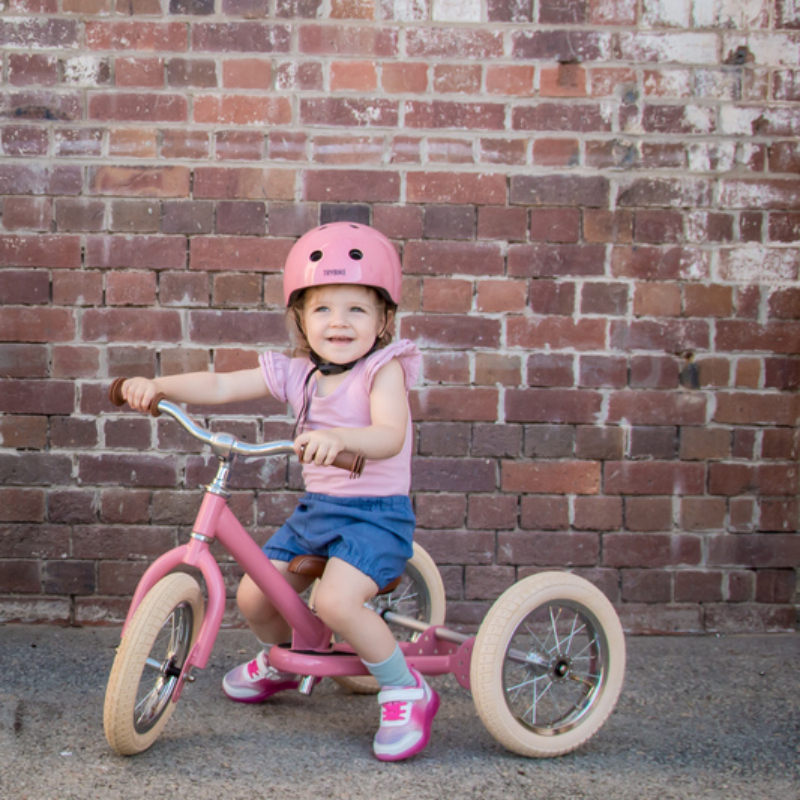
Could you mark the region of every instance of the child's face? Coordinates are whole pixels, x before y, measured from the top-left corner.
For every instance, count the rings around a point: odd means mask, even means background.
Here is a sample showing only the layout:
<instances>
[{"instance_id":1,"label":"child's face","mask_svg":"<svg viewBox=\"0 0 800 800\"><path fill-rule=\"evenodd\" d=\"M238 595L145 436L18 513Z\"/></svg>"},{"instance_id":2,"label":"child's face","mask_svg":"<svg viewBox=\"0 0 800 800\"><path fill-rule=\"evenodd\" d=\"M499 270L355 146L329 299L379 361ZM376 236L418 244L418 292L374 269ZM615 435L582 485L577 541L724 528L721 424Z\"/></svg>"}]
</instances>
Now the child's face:
<instances>
[{"instance_id":1,"label":"child's face","mask_svg":"<svg viewBox=\"0 0 800 800\"><path fill-rule=\"evenodd\" d=\"M374 290L357 285L346 285L342 284L311 288L307 291L301 313L302 325L309 345L323 360L338 364L344 364L354 361L368 353L387 323L385 307Z\"/></svg>"}]
</instances>

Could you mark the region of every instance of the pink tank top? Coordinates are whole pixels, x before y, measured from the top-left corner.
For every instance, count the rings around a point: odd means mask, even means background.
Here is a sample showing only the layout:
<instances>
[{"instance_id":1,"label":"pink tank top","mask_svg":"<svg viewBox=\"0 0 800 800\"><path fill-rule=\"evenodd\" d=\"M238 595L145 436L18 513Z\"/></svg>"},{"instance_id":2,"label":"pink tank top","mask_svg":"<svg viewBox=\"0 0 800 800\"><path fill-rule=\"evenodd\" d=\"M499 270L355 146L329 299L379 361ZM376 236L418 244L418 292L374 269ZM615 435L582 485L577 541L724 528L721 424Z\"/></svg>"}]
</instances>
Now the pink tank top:
<instances>
[{"instance_id":1,"label":"pink tank top","mask_svg":"<svg viewBox=\"0 0 800 800\"><path fill-rule=\"evenodd\" d=\"M392 359L398 359L405 373L406 391L416 381L422 356L416 346L408 340L399 340L359 361L332 394L322 398L313 395L305 427L310 430L338 427L364 427L370 424L369 396L374 378L378 371ZM303 476L307 491L335 496L380 496L407 495L410 490L411 456L413 441L411 422L409 417L404 445L400 453L392 458L379 460L367 460L363 474L359 480L351 480L348 472L340 469L307 464L303 466ZM266 385L271 395L280 401L289 403L295 415L300 413L303 403L303 385L313 363L307 358L289 358L279 353L269 351L260 356L259 362ZM312 377L310 387L313 392L314 381Z\"/></svg>"}]
</instances>

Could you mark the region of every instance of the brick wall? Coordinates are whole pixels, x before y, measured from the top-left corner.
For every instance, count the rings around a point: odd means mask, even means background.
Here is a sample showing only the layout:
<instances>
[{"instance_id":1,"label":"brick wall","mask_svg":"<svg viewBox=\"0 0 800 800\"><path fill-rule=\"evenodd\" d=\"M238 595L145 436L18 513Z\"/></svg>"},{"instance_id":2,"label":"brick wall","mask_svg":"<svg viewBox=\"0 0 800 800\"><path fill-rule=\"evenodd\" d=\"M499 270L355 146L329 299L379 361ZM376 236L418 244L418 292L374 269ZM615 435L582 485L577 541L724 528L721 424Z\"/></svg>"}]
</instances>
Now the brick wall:
<instances>
[{"instance_id":1,"label":"brick wall","mask_svg":"<svg viewBox=\"0 0 800 800\"><path fill-rule=\"evenodd\" d=\"M251 366L260 348L287 346L279 293L281 262L295 237L322 220L371 221L401 247L406 279L400 333L418 341L424 353L423 379L411 397L417 429L414 483L420 538L442 567L454 622L476 623L497 594L519 577L544 569L569 567L593 580L614 600L629 631L785 630L794 627L799 553L798 516L800 269L800 7L792 0L1 0L0 279L0 619L88 623L119 620L138 577L152 558L187 534L211 460L170 423L117 412L104 398L110 377ZM264 539L289 510L299 488L296 470L283 463L243 467L232 502L241 518ZM270 403L226 409L209 423L252 440L288 435L285 408Z\"/></svg>"}]
</instances>

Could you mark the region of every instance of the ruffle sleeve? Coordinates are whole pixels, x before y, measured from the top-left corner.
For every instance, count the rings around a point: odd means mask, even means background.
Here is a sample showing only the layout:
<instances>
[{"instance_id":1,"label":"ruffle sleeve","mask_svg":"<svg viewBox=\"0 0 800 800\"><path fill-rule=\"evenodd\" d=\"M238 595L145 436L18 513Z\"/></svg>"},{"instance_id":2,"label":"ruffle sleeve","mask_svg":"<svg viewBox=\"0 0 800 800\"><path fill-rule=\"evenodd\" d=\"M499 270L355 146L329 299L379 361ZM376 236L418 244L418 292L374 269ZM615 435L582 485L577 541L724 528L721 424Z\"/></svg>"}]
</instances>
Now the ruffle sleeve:
<instances>
[{"instance_id":1,"label":"ruffle sleeve","mask_svg":"<svg viewBox=\"0 0 800 800\"><path fill-rule=\"evenodd\" d=\"M266 386L270 394L276 399L282 402L288 402L287 388L290 359L281 353L268 350L259 357L259 363Z\"/></svg>"},{"instance_id":2,"label":"ruffle sleeve","mask_svg":"<svg viewBox=\"0 0 800 800\"><path fill-rule=\"evenodd\" d=\"M406 390L410 389L415 383L419 374L421 363L421 353L415 344L409 340L400 340L390 344L386 347L377 351L369 356L366 361L365 380L367 391L370 391L375 376L380 369L393 359L398 359L403 369L405 378Z\"/></svg>"}]
</instances>

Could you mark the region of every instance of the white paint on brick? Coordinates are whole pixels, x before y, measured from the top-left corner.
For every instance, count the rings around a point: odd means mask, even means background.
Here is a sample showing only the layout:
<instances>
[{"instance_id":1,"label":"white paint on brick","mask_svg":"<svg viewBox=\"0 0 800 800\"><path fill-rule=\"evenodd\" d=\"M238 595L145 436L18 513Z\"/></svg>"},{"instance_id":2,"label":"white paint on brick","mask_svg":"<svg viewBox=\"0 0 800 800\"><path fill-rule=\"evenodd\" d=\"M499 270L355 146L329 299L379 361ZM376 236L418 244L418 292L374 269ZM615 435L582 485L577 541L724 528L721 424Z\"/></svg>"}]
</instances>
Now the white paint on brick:
<instances>
[{"instance_id":1,"label":"white paint on brick","mask_svg":"<svg viewBox=\"0 0 800 800\"><path fill-rule=\"evenodd\" d=\"M758 135L758 131L753 128L754 123L760 123L766 126L769 131L769 136L782 138L800 135L800 118L794 108L748 108L722 106L720 116L720 133L724 135Z\"/></svg>"},{"instance_id":2,"label":"white paint on brick","mask_svg":"<svg viewBox=\"0 0 800 800\"><path fill-rule=\"evenodd\" d=\"M694 132L705 133L709 133L713 131L715 127L715 110L706 106L687 105L684 110L684 118L691 126Z\"/></svg>"},{"instance_id":3,"label":"white paint on brick","mask_svg":"<svg viewBox=\"0 0 800 800\"><path fill-rule=\"evenodd\" d=\"M673 27L688 28L691 24L692 0L648 0L643 10L642 21L643 26L653 28Z\"/></svg>"},{"instance_id":4,"label":"white paint on brick","mask_svg":"<svg viewBox=\"0 0 800 800\"><path fill-rule=\"evenodd\" d=\"M769 0L694 0L693 5L691 22L696 28L709 27L727 28L734 30L746 30L766 27L769 22Z\"/></svg>"},{"instance_id":5,"label":"white paint on brick","mask_svg":"<svg viewBox=\"0 0 800 800\"><path fill-rule=\"evenodd\" d=\"M87 85L94 86L99 85L102 65L100 60L91 56L76 56L64 60L64 82L69 84L86 86Z\"/></svg>"},{"instance_id":6,"label":"white paint on brick","mask_svg":"<svg viewBox=\"0 0 800 800\"><path fill-rule=\"evenodd\" d=\"M718 60L717 55L717 38L716 34L687 32L688 33L654 33L650 34L634 33L620 33L619 38L622 59L629 61L660 62L678 63L683 65L700 64L716 64Z\"/></svg>"},{"instance_id":7,"label":"white paint on brick","mask_svg":"<svg viewBox=\"0 0 800 800\"><path fill-rule=\"evenodd\" d=\"M390 0L391 11L390 18L395 21L406 22L424 20L427 18L428 6L426 0Z\"/></svg>"},{"instance_id":8,"label":"white paint on brick","mask_svg":"<svg viewBox=\"0 0 800 800\"><path fill-rule=\"evenodd\" d=\"M691 172L727 172L735 167L736 142L729 142L713 143L703 142L690 145L688 149L688 164Z\"/></svg>"},{"instance_id":9,"label":"white paint on brick","mask_svg":"<svg viewBox=\"0 0 800 800\"><path fill-rule=\"evenodd\" d=\"M748 244L720 253L720 279L728 281L755 283L793 282L797 280L800 263L800 252L796 248L788 249L771 248L756 244Z\"/></svg>"},{"instance_id":10,"label":"white paint on brick","mask_svg":"<svg viewBox=\"0 0 800 800\"><path fill-rule=\"evenodd\" d=\"M481 0L433 0L433 20L440 22L456 22L460 23L469 22L481 22Z\"/></svg>"},{"instance_id":11,"label":"white paint on brick","mask_svg":"<svg viewBox=\"0 0 800 800\"><path fill-rule=\"evenodd\" d=\"M800 60L800 39L783 34L775 33L771 34L759 32L754 32L749 34L733 33L723 34L722 51L724 57L740 48L747 48L754 61L749 66L771 67L784 66L796 68Z\"/></svg>"}]
</instances>

